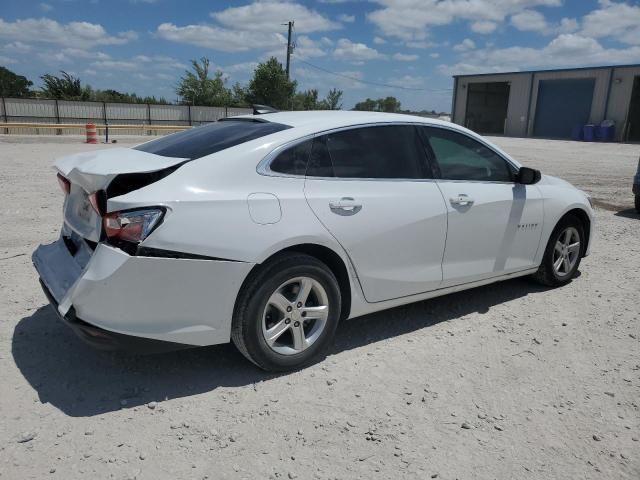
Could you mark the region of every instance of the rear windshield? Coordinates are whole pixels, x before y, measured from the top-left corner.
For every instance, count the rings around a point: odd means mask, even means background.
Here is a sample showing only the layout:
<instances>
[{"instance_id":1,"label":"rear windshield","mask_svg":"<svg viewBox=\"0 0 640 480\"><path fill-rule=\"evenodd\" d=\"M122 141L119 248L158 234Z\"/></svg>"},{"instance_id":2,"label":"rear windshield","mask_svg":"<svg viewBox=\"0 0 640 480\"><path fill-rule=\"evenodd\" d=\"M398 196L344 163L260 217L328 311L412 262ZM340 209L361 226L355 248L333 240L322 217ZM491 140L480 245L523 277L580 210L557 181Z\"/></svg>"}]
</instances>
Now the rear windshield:
<instances>
[{"instance_id":1,"label":"rear windshield","mask_svg":"<svg viewBox=\"0 0 640 480\"><path fill-rule=\"evenodd\" d=\"M160 138L136 147L134 149L166 157L194 159L200 158L249 141L290 128L290 126L272 122L249 120L222 120L217 122Z\"/></svg>"}]
</instances>

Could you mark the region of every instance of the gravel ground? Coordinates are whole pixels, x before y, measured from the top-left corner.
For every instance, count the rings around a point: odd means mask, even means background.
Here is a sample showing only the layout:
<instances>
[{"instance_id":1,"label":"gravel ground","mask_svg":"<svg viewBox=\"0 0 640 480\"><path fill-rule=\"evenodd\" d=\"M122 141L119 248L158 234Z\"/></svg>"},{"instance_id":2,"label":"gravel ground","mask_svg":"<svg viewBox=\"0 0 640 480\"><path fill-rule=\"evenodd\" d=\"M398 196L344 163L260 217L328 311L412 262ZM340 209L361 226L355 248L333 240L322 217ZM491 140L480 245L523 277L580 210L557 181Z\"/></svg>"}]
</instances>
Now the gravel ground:
<instances>
[{"instance_id":1,"label":"gravel ground","mask_svg":"<svg viewBox=\"0 0 640 480\"><path fill-rule=\"evenodd\" d=\"M592 255L583 261L579 278L561 289L544 289L523 278L398 308L346 322L339 328L337 342L328 360L297 373L275 376L257 370L229 345L145 357L95 351L85 346L55 318L40 289L29 256L38 243L54 240L58 234L62 198L50 166L54 157L95 148L72 138L0 137L0 397L0 478L133 478L144 479L305 478L572 479L640 479L640 239L640 217L631 211L630 183L640 150L638 145L612 145L502 138L493 139L523 163L563 177L594 195L599 205ZM126 137L119 145L136 141Z\"/></svg>"}]
</instances>

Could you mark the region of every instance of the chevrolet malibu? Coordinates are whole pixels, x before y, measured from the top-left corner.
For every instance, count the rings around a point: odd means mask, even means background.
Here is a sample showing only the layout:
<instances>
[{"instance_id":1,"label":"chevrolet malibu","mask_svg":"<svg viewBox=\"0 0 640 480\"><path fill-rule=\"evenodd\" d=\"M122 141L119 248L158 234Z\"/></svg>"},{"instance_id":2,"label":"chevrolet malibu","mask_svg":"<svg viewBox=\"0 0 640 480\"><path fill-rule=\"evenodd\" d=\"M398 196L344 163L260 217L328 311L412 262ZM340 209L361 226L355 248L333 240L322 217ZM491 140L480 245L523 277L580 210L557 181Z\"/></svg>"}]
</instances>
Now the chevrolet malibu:
<instances>
[{"instance_id":1,"label":"chevrolet malibu","mask_svg":"<svg viewBox=\"0 0 640 480\"><path fill-rule=\"evenodd\" d=\"M278 112L230 118L144 143L136 147L80 153L56 162L57 177L65 196L61 235L55 243L40 246L32 256L44 290L60 317L84 340L98 347L154 349L212 345L232 341L249 360L265 370L282 371L304 367L326 355L341 320L528 274L546 286L560 287L575 277L582 257L588 255L594 217L589 197L568 183L519 164L505 152L473 132L450 123L403 115L362 112Z\"/></svg>"}]
</instances>

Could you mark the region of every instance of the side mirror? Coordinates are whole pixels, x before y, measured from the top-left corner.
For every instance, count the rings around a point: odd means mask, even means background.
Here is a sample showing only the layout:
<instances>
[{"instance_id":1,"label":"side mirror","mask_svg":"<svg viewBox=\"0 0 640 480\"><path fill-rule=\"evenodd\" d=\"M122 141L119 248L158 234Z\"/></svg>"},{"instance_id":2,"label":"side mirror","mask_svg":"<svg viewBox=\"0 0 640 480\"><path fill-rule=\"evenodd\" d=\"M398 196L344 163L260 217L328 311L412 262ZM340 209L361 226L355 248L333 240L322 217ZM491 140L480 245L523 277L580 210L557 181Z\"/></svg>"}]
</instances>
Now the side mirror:
<instances>
[{"instance_id":1,"label":"side mirror","mask_svg":"<svg viewBox=\"0 0 640 480\"><path fill-rule=\"evenodd\" d=\"M540 181L541 177L541 173L539 170L526 167L521 167L518 172L516 176L516 182L520 184L529 185L534 184Z\"/></svg>"}]
</instances>

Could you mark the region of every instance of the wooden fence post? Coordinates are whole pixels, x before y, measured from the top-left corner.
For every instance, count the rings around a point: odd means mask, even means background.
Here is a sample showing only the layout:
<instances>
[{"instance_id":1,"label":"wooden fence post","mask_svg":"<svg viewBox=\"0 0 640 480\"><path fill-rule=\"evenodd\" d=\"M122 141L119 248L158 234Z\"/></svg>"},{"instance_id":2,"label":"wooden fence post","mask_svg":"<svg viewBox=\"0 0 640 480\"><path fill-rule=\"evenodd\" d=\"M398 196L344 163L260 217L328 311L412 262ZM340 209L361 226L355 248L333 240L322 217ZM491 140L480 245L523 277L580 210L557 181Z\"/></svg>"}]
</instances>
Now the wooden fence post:
<instances>
[{"instance_id":1,"label":"wooden fence post","mask_svg":"<svg viewBox=\"0 0 640 480\"><path fill-rule=\"evenodd\" d=\"M191 106L192 105L188 104L188 116L189 126L192 126L192 119L191 110Z\"/></svg>"}]
</instances>

